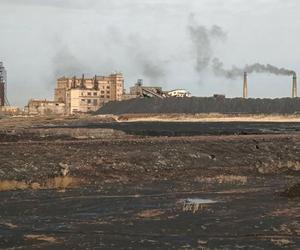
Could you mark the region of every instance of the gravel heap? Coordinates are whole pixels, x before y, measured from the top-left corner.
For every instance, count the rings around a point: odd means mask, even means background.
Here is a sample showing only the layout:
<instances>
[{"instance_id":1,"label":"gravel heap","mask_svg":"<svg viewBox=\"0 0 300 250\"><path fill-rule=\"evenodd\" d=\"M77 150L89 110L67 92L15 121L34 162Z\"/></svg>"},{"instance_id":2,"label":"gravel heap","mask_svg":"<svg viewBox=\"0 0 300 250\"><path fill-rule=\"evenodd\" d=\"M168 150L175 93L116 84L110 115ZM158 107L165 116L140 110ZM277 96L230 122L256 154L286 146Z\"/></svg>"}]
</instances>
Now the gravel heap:
<instances>
[{"instance_id":1,"label":"gravel heap","mask_svg":"<svg viewBox=\"0 0 300 250\"><path fill-rule=\"evenodd\" d=\"M113 114L117 115L124 114L153 113L151 114L168 113L184 113L188 114L205 113L219 113L228 114L232 113L249 114L289 114L300 113L300 98L261 99L245 99L239 98L227 99L208 97L193 97L191 98L168 98L164 99L154 98L147 98L135 99L118 102L109 102L97 111L95 114Z\"/></svg>"}]
</instances>

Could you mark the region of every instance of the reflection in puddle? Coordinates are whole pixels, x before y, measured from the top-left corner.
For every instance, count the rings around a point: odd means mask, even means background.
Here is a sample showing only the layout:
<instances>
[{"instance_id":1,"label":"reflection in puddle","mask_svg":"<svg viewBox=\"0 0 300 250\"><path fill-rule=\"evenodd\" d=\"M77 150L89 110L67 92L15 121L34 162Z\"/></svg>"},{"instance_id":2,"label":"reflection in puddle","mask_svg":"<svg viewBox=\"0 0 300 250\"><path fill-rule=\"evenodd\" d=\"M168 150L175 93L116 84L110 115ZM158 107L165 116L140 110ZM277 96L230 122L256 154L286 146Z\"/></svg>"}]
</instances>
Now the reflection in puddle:
<instances>
[{"instance_id":1,"label":"reflection in puddle","mask_svg":"<svg viewBox=\"0 0 300 250\"><path fill-rule=\"evenodd\" d=\"M212 204L217 202L209 199L191 198L187 198L189 199L185 199L181 200L181 202L183 205L182 210L185 212L190 212L195 213L201 211L209 206L208 205L208 204Z\"/></svg>"}]
</instances>

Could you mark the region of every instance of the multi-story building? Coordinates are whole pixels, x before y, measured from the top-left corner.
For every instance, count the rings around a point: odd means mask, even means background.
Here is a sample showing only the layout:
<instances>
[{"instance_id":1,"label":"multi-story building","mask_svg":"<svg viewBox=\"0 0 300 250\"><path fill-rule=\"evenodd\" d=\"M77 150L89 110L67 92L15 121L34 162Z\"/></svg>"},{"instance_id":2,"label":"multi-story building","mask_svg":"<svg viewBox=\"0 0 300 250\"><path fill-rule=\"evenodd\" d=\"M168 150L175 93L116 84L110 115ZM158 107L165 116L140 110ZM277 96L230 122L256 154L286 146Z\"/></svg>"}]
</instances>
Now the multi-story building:
<instances>
[{"instance_id":1,"label":"multi-story building","mask_svg":"<svg viewBox=\"0 0 300 250\"><path fill-rule=\"evenodd\" d=\"M0 62L0 106L4 106L6 102L6 87L7 77L5 67L4 67L2 62Z\"/></svg>"},{"instance_id":2,"label":"multi-story building","mask_svg":"<svg viewBox=\"0 0 300 250\"><path fill-rule=\"evenodd\" d=\"M108 76L96 76L92 78L85 78L84 75L80 78L75 77L71 78L64 77L57 79L57 86L55 90L55 102L60 102L65 103L66 111L67 114L82 113L90 112L98 110L104 103L111 101L121 101L124 90L124 79L122 74L118 73L116 74L112 74Z\"/></svg>"}]
</instances>

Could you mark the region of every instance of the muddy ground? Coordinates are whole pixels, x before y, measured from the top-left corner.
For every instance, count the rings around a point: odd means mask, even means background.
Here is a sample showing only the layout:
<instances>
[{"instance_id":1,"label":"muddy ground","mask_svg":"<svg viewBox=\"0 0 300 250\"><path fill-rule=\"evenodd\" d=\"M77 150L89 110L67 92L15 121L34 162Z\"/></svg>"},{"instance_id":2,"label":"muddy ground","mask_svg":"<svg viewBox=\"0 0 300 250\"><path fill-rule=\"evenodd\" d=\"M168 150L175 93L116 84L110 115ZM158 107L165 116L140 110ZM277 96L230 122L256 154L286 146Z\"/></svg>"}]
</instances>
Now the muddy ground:
<instances>
[{"instance_id":1,"label":"muddy ground","mask_svg":"<svg viewBox=\"0 0 300 250\"><path fill-rule=\"evenodd\" d=\"M154 124L155 134L143 133L139 135L129 131L150 131L149 124L116 124L110 120L103 121L52 119L14 119L0 120L0 249L182 249L300 249L300 197L289 198L281 193L300 181L300 135L297 131L299 124L261 124L261 131L256 123L250 134L248 128L253 128L253 124L242 124L247 130L241 133L241 124L236 123L215 125L202 123L195 129L196 124L158 124ZM201 131L193 135L171 134L175 127L177 131ZM125 126L128 130L119 128ZM207 133L202 131L217 131Z\"/></svg>"}]
</instances>

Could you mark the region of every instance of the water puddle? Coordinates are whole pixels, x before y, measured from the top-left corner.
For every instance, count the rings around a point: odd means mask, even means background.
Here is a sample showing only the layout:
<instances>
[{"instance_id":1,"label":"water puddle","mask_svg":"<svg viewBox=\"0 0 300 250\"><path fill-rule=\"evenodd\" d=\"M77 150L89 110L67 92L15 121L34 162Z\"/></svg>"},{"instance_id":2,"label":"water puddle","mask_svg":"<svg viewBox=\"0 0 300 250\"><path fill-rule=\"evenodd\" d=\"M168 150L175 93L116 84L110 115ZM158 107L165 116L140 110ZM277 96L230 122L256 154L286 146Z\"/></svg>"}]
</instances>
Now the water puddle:
<instances>
[{"instance_id":1,"label":"water puddle","mask_svg":"<svg viewBox=\"0 0 300 250\"><path fill-rule=\"evenodd\" d=\"M209 204L213 204L218 202L210 199L192 198L188 198L186 199L181 200L182 207L182 211L186 212L190 212L195 213L203 210L207 208Z\"/></svg>"},{"instance_id":2,"label":"water puddle","mask_svg":"<svg viewBox=\"0 0 300 250\"><path fill-rule=\"evenodd\" d=\"M210 199L191 198L189 198L187 199L182 200L186 203L191 204L209 204L216 203L218 202Z\"/></svg>"}]
</instances>

